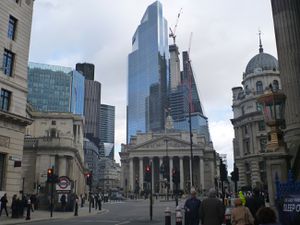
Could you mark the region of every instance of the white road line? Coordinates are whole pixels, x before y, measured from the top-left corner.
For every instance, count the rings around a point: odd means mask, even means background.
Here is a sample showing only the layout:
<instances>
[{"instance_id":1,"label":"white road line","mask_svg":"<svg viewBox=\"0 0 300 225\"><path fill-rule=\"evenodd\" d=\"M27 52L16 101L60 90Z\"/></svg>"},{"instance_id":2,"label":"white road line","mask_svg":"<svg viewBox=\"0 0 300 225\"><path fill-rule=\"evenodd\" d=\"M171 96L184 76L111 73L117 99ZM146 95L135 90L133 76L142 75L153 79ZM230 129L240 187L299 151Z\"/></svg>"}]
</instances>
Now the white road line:
<instances>
[{"instance_id":1,"label":"white road line","mask_svg":"<svg viewBox=\"0 0 300 225\"><path fill-rule=\"evenodd\" d=\"M121 225L130 223L130 221L125 221L120 223L114 224L117 225Z\"/></svg>"}]
</instances>

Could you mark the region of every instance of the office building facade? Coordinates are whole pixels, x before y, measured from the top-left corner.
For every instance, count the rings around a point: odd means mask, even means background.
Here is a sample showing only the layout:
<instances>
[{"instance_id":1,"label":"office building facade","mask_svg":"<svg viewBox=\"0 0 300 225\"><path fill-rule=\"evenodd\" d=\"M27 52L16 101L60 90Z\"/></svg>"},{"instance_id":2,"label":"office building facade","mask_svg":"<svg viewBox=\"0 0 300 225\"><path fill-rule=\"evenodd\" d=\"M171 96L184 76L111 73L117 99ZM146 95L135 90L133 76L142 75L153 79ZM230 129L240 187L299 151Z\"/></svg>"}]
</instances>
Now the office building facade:
<instances>
[{"instance_id":1,"label":"office building facade","mask_svg":"<svg viewBox=\"0 0 300 225\"><path fill-rule=\"evenodd\" d=\"M132 38L132 51L128 57L128 89L127 122L127 143L129 140L131 135L135 135L137 131L145 132L148 131L160 131L164 129L165 111L167 96L168 72L169 68L168 63L169 58L168 35L167 21L163 16L163 11L161 3L157 1L148 7L142 18L141 22Z\"/></svg>"},{"instance_id":2,"label":"office building facade","mask_svg":"<svg viewBox=\"0 0 300 225\"><path fill-rule=\"evenodd\" d=\"M22 188L22 175L21 177L24 139L25 127L33 121L26 116L27 94L27 69L29 50L31 30L33 7L34 2L32 0L22 1L10 1L0 1L0 38L1 36L0 47L1 62L0 69L0 156L0 190L1 196L6 192L9 200L15 194L19 195Z\"/></svg>"},{"instance_id":3,"label":"office building facade","mask_svg":"<svg viewBox=\"0 0 300 225\"><path fill-rule=\"evenodd\" d=\"M101 100L101 85L102 84L97 81L89 80L85 79L85 85L84 106L84 110L85 122L84 131L85 137L92 141L99 147L100 145L100 122Z\"/></svg>"},{"instance_id":4,"label":"office building facade","mask_svg":"<svg viewBox=\"0 0 300 225\"><path fill-rule=\"evenodd\" d=\"M105 155L113 160L114 158L114 149L115 129L115 106L101 104L100 119L101 124L100 127L100 139L103 144Z\"/></svg>"},{"instance_id":5,"label":"office building facade","mask_svg":"<svg viewBox=\"0 0 300 225\"><path fill-rule=\"evenodd\" d=\"M84 101L84 77L78 72L73 70L69 67L57 66L30 62L28 66L28 101L32 106L35 110L43 112L71 112L79 115L83 115Z\"/></svg>"},{"instance_id":6,"label":"office building facade","mask_svg":"<svg viewBox=\"0 0 300 225\"><path fill-rule=\"evenodd\" d=\"M85 79L90 80L94 80L94 74L95 66L93 64L89 63L77 63L76 66L76 71L80 72L85 78Z\"/></svg>"}]
</instances>

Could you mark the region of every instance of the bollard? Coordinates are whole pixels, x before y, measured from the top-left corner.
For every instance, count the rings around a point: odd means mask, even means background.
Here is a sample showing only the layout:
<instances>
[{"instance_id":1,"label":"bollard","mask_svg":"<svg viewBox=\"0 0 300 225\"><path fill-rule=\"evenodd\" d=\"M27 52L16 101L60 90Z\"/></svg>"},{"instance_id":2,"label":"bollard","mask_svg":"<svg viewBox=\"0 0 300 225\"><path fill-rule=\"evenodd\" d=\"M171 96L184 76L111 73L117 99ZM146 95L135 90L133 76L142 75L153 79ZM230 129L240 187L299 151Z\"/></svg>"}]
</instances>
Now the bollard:
<instances>
[{"instance_id":1,"label":"bollard","mask_svg":"<svg viewBox=\"0 0 300 225\"><path fill-rule=\"evenodd\" d=\"M31 201L29 198L27 201L27 211L26 220L30 220L31 218L30 217L31 205Z\"/></svg>"},{"instance_id":2,"label":"bollard","mask_svg":"<svg viewBox=\"0 0 300 225\"><path fill-rule=\"evenodd\" d=\"M169 207L167 207L165 211L165 225L171 225L171 212Z\"/></svg>"},{"instance_id":3,"label":"bollard","mask_svg":"<svg viewBox=\"0 0 300 225\"><path fill-rule=\"evenodd\" d=\"M182 218L183 218L180 207L178 205L176 208L176 225L182 225Z\"/></svg>"},{"instance_id":4,"label":"bollard","mask_svg":"<svg viewBox=\"0 0 300 225\"><path fill-rule=\"evenodd\" d=\"M102 209L102 201L103 200L99 199L99 206L98 204L99 208L99 211L103 210Z\"/></svg>"}]
</instances>

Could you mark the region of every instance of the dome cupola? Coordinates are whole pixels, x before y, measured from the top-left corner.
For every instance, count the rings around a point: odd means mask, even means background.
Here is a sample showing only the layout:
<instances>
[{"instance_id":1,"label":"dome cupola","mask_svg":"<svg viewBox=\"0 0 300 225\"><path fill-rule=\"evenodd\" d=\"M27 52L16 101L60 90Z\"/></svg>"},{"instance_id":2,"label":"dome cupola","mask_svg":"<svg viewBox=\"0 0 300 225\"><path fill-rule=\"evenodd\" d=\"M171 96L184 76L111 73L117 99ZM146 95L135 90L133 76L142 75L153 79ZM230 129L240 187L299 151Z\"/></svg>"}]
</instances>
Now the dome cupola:
<instances>
[{"instance_id":1,"label":"dome cupola","mask_svg":"<svg viewBox=\"0 0 300 225\"><path fill-rule=\"evenodd\" d=\"M244 72L244 77L245 77L249 74L256 72L262 72L268 70L278 71L279 69L278 62L276 58L270 54L264 53L261 40L261 33L259 33L259 54L255 55L249 62L246 67L245 74Z\"/></svg>"}]
</instances>

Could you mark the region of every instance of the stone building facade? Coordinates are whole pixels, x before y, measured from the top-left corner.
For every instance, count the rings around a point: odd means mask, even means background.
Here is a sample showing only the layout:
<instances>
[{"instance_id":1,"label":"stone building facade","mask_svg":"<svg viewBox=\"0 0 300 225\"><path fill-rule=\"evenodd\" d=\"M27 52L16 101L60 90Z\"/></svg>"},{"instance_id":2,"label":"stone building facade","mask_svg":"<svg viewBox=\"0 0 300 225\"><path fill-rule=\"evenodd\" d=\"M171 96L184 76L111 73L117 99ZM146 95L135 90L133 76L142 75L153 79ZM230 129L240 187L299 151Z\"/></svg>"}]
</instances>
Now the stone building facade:
<instances>
[{"instance_id":1,"label":"stone building facade","mask_svg":"<svg viewBox=\"0 0 300 225\"><path fill-rule=\"evenodd\" d=\"M152 164L152 189L154 193L166 193L166 182L170 183L170 193L175 189L172 180L172 171L175 167L180 173L180 182L179 189L189 193L190 177L190 133L182 131L170 131L165 133L138 133L134 136L132 136L129 145L123 145L120 153L121 161L121 186L126 193L131 192L142 191L146 189L146 183L144 183L144 173L146 166ZM193 133L193 174L194 186L199 190L207 190L212 187L214 187L214 181L217 175L216 166L216 153L211 143L205 143L205 137L197 133ZM162 164L166 166L163 167L168 177L164 179L161 173Z\"/></svg>"},{"instance_id":2,"label":"stone building facade","mask_svg":"<svg viewBox=\"0 0 300 225\"><path fill-rule=\"evenodd\" d=\"M267 134L269 128L265 124L262 110L262 106L258 104L257 99L260 96L268 89L272 87L274 91L281 89L281 85L279 67L276 58L264 52L260 41L259 53L252 58L247 65L245 72L243 74L242 87L236 87L232 88L233 98L232 111L233 109L233 118L231 121L234 128L234 137L233 141L234 157L235 163L239 170L239 180L238 184L240 188L250 189L257 186L267 189L266 164L266 156Z\"/></svg>"},{"instance_id":3,"label":"stone building facade","mask_svg":"<svg viewBox=\"0 0 300 225\"><path fill-rule=\"evenodd\" d=\"M54 173L60 177L63 176L67 176L71 181L72 188L71 192L79 195L86 192L85 175L86 169L84 165L83 136L83 118L79 116L69 113L53 113L29 112L34 122L26 128L26 133L24 147L24 152L22 170L22 175L24 183L24 193L38 193L42 196L47 197L47 169L54 167Z\"/></svg>"},{"instance_id":4,"label":"stone building facade","mask_svg":"<svg viewBox=\"0 0 300 225\"><path fill-rule=\"evenodd\" d=\"M110 158L104 157L99 160L99 165L100 173L98 186L101 191L108 192L109 190L120 189L120 178L121 170L120 165Z\"/></svg>"},{"instance_id":5,"label":"stone building facade","mask_svg":"<svg viewBox=\"0 0 300 225\"><path fill-rule=\"evenodd\" d=\"M27 70L31 30L33 6L33 0L7 1L0 1L0 63L0 89L1 93L0 102L0 193L1 197L3 193L7 193L10 201L12 194L18 194L22 187L21 170L21 163L23 155L24 134L26 126L31 123L30 119L26 117L27 79Z\"/></svg>"}]
</instances>

